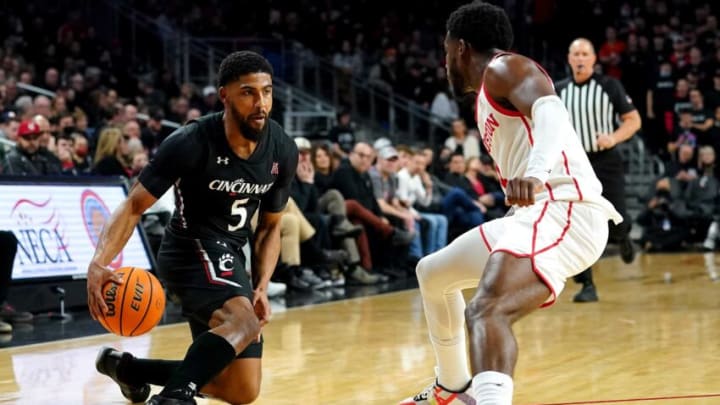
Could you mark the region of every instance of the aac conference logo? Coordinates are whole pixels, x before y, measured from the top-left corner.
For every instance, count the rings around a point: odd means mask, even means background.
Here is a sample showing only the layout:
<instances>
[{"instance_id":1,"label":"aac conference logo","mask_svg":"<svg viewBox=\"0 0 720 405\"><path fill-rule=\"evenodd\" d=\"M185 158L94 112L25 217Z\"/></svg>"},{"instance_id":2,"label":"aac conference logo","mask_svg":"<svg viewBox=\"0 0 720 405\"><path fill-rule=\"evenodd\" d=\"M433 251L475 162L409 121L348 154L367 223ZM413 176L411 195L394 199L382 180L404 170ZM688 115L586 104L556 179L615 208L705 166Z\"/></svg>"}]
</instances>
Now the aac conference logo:
<instances>
[{"instance_id":1,"label":"aac conference logo","mask_svg":"<svg viewBox=\"0 0 720 405\"><path fill-rule=\"evenodd\" d=\"M81 206L84 225L89 238L94 248L97 246L102 229L109 218L111 214L108 208L99 196L91 190L87 189L81 194ZM118 268L122 266L123 257L121 251L112 263L108 267L114 268Z\"/></svg>"}]
</instances>

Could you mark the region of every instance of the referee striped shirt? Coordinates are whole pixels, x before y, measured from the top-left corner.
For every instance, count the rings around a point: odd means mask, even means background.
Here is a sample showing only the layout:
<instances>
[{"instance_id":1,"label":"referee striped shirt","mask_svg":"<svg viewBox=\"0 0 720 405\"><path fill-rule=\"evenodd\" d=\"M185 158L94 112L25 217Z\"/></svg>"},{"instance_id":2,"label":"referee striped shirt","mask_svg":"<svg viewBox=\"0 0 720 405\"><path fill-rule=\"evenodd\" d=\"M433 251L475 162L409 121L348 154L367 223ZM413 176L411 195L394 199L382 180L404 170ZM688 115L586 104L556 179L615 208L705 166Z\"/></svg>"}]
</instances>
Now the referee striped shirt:
<instances>
[{"instance_id":1,"label":"referee striped shirt","mask_svg":"<svg viewBox=\"0 0 720 405\"><path fill-rule=\"evenodd\" d=\"M586 152L599 152L597 141L598 134L611 134L617 127L618 117L636 109L619 81L608 76L593 74L590 79L582 83L576 83L571 76L555 84L556 91L568 110L572 124L576 131Z\"/></svg>"}]
</instances>

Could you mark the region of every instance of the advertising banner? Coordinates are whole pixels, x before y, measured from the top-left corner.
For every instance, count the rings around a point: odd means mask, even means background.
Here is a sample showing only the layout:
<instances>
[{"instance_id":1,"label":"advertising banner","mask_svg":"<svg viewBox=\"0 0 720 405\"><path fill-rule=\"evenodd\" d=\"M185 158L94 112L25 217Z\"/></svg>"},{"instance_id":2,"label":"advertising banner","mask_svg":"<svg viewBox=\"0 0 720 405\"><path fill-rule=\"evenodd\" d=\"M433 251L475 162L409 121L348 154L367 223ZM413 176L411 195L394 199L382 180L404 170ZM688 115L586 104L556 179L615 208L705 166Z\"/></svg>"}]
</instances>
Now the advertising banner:
<instances>
[{"instance_id":1,"label":"advertising banner","mask_svg":"<svg viewBox=\"0 0 720 405\"><path fill-rule=\"evenodd\" d=\"M13 268L13 280L19 280L58 277L84 278L98 242L100 232L112 212L127 197L124 187L119 184L24 184L13 182L5 182L0 179L0 230L11 230L18 239L18 249ZM131 266L149 269L151 265L150 257L137 226L124 249L111 263L112 268Z\"/></svg>"}]
</instances>

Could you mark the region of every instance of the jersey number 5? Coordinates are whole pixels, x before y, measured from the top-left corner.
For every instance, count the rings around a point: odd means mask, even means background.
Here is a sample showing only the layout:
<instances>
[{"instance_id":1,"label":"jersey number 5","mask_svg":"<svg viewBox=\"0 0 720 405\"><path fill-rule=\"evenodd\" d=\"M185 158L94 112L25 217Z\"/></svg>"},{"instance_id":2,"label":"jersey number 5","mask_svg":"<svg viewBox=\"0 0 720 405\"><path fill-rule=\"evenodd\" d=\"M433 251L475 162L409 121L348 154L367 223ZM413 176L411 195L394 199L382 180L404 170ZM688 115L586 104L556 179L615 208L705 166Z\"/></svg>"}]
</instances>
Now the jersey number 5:
<instances>
[{"instance_id":1,"label":"jersey number 5","mask_svg":"<svg viewBox=\"0 0 720 405\"><path fill-rule=\"evenodd\" d=\"M247 209L245 205L249 200L249 198L244 198L246 199L235 200L232 205L231 210L231 216L239 216L240 218L236 225L232 225L228 224L228 231L233 232L244 227L247 219Z\"/></svg>"}]
</instances>

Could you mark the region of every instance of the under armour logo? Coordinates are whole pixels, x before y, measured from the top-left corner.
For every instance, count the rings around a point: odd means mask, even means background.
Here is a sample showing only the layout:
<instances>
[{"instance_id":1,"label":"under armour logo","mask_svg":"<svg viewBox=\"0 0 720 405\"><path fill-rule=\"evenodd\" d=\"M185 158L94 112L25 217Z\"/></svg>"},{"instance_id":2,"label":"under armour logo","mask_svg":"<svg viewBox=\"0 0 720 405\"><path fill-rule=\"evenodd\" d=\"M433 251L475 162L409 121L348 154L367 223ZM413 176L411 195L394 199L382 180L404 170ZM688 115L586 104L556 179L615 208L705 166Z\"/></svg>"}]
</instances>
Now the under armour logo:
<instances>
[{"instance_id":1,"label":"under armour logo","mask_svg":"<svg viewBox=\"0 0 720 405\"><path fill-rule=\"evenodd\" d=\"M227 247L227 244L225 242L221 241L217 240L219 241L216 241L217 244L223 246L223 247Z\"/></svg>"},{"instance_id":2,"label":"under armour logo","mask_svg":"<svg viewBox=\"0 0 720 405\"><path fill-rule=\"evenodd\" d=\"M279 173L279 171L278 162L274 162L273 161L272 166L270 173L272 175L278 175Z\"/></svg>"},{"instance_id":3,"label":"under armour logo","mask_svg":"<svg viewBox=\"0 0 720 405\"><path fill-rule=\"evenodd\" d=\"M219 157L218 155L217 160L217 164L229 165L229 158L227 157Z\"/></svg>"}]
</instances>

